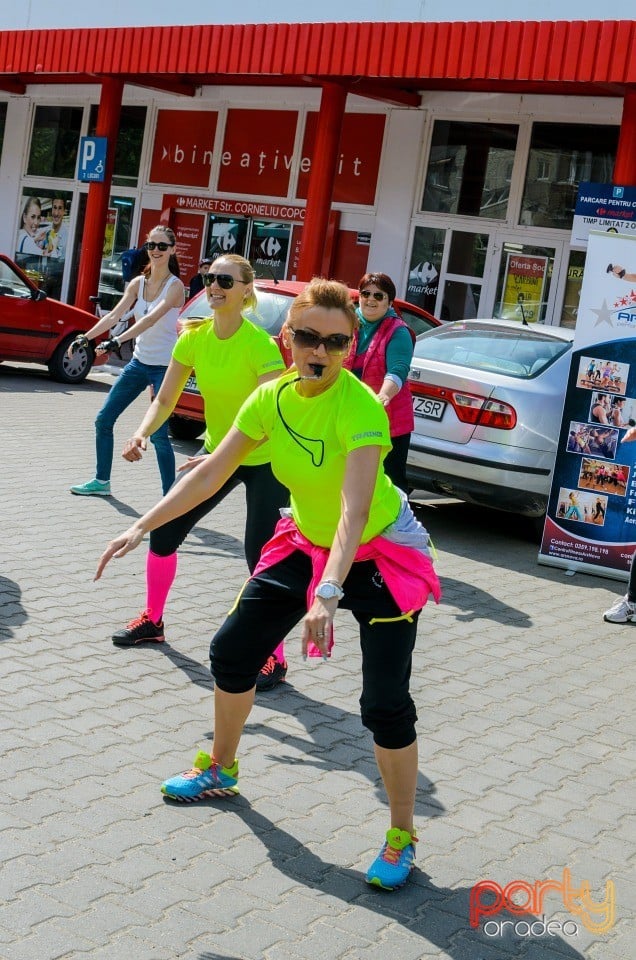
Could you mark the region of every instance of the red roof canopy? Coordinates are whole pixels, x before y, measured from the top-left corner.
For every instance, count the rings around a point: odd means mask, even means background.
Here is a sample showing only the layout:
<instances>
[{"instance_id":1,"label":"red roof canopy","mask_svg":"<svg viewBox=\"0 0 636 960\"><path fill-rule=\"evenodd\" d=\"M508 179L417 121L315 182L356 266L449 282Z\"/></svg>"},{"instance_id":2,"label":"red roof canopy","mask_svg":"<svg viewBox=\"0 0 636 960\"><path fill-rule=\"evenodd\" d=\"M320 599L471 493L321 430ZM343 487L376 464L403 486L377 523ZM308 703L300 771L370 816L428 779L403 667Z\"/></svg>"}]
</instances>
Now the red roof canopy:
<instances>
[{"instance_id":1,"label":"red roof canopy","mask_svg":"<svg viewBox=\"0 0 636 960\"><path fill-rule=\"evenodd\" d=\"M8 31L0 32L0 88L22 94L30 83L95 83L107 75L132 83L191 95L199 85L238 84L316 86L326 81L345 82L350 92L407 105L419 103L417 92L429 89L620 96L636 86L636 21L565 21L267 24Z\"/></svg>"}]
</instances>

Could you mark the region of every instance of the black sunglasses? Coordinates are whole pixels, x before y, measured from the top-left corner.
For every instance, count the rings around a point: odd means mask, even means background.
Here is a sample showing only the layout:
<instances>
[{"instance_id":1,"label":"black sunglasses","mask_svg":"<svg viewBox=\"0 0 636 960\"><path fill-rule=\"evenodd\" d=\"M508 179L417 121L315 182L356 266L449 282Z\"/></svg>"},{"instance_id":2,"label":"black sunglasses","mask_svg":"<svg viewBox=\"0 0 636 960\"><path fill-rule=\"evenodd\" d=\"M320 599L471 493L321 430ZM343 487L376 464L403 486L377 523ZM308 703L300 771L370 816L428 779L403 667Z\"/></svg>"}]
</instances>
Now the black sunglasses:
<instances>
[{"instance_id":1,"label":"black sunglasses","mask_svg":"<svg viewBox=\"0 0 636 960\"><path fill-rule=\"evenodd\" d=\"M377 291L373 292L366 290L360 292L360 296L364 299L372 298L377 301L380 302L385 298L386 294L382 292Z\"/></svg>"},{"instance_id":2,"label":"black sunglasses","mask_svg":"<svg viewBox=\"0 0 636 960\"><path fill-rule=\"evenodd\" d=\"M231 290L236 282L246 284L247 281L238 280L228 274L216 274L209 272L203 276L203 282L206 287L210 287L216 281L219 287L224 290Z\"/></svg>"},{"instance_id":3,"label":"black sunglasses","mask_svg":"<svg viewBox=\"0 0 636 960\"><path fill-rule=\"evenodd\" d=\"M174 245L166 242L160 242L148 241L144 243L144 248L148 251L153 251L157 249L162 252L164 252L171 248Z\"/></svg>"},{"instance_id":4,"label":"black sunglasses","mask_svg":"<svg viewBox=\"0 0 636 960\"><path fill-rule=\"evenodd\" d=\"M353 337L342 334L334 334L326 337L322 337L305 329L296 329L288 327L293 340L300 348L317 349L322 344L328 354L337 355L341 355L345 353L351 342Z\"/></svg>"}]
</instances>

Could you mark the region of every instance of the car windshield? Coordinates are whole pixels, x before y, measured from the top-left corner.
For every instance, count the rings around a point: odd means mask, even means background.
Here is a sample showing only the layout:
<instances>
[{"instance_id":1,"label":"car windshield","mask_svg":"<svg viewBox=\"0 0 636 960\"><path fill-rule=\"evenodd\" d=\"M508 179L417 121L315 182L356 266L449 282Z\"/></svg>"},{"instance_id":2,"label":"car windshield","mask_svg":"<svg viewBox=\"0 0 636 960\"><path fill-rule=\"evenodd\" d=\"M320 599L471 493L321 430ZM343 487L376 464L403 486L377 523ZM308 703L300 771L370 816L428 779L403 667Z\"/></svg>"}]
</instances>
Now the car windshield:
<instances>
[{"instance_id":1,"label":"car windshield","mask_svg":"<svg viewBox=\"0 0 636 960\"><path fill-rule=\"evenodd\" d=\"M268 291L256 290L257 304L256 308L245 311L244 315L255 324L262 327L273 336L279 333L294 297L275 294ZM187 318L196 319L208 319L212 313L205 293L202 293L186 305L180 316L181 321Z\"/></svg>"},{"instance_id":2,"label":"car windshield","mask_svg":"<svg viewBox=\"0 0 636 960\"><path fill-rule=\"evenodd\" d=\"M416 344L414 355L416 359L440 361L485 372L497 373L520 379L530 379L539 375L560 356L569 350L571 345L569 341L520 326L519 331L487 328L480 330L462 327L439 328L419 338Z\"/></svg>"}]
</instances>

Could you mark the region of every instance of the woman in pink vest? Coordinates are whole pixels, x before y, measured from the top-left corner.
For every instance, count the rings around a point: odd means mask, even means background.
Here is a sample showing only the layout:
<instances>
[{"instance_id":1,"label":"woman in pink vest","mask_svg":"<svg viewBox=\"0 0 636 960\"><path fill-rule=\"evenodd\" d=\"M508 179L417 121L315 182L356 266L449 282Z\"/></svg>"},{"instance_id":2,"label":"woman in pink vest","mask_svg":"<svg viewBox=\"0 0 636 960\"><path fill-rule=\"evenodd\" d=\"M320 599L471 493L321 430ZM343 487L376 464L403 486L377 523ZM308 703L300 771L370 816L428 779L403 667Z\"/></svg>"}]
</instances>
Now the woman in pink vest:
<instances>
[{"instance_id":1,"label":"woman in pink vest","mask_svg":"<svg viewBox=\"0 0 636 960\"><path fill-rule=\"evenodd\" d=\"M392 305L397 291L389 275L374 272L363 275L358 286L360 297L357 309L360 325L346 366L377 393L385 407L389 418L392 449L384 459L384 471L397 487L407 493L406 465L411 432L414 428L412 399L407 380L414 349L414 336L411 330L399 317Z\"/></svg>"}]
</instances>

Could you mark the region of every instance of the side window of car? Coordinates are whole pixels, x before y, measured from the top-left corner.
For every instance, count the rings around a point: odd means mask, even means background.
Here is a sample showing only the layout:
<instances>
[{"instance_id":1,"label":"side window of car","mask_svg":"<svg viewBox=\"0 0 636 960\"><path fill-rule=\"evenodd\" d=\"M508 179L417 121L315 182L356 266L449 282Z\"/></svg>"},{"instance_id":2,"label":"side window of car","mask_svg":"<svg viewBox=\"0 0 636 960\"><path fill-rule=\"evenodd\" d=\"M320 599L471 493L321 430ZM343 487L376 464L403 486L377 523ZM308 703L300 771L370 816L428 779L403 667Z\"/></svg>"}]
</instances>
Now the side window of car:
<instances>
[{"instance_id":1,"label":"side window of car","mask_svg":"<svg viewBox=\"0 0 636 960\"><path fill-rule=\"evenodd\" d=\"M424 318L404 308L400 308L399 312L404 322L408 324L415 334L417 336L424 332L433 328L434 324L431 323Z\"/></svg>"},{"instance_id":2,"label":"side window of car","mask_svg":"<svg viewBox=\"0 0 636 960\"><path fill-rule=\"evenodd\" d=\"M29 299L31 296L31 290L17 274L6 264L0 261L0 296L6 296L24 299Z\"/></svg>"}]
</instances>

